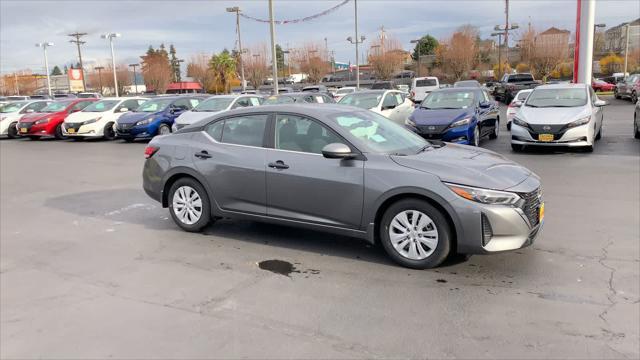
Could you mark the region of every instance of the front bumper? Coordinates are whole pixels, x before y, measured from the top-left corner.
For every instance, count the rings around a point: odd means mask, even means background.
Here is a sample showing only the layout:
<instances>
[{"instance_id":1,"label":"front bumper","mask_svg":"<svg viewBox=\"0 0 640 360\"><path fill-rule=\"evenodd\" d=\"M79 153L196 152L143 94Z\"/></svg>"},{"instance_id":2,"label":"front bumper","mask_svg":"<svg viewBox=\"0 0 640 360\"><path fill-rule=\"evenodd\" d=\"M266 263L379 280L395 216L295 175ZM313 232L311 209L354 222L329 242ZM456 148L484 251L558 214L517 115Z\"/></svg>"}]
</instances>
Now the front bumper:
<instances>
[{"instance_id":1,"label":"front bumper","mask_svg":"<svg viewBox=\"0 0 640 360\"><path fill-rule=\"evenodd\" d=\"M539 138L540 133L534 131L516 124L512 122L511 129L511 134L512 136L511 143L517 145L555 146L574 147L590 146L592 143L590 131L591 123L569 129L565 131L550 132L553 136L553 140L549 141L540 141Z\"/></svg>"},{"instance_id":2,"label":"front bumper","mask_svg":"<svg viewBox=\"0 0 640 360\"><path fill-rule=\"evenodd\" d=\"M148 139L154 137L157 130L152 131L151 127L147 125L143 125L137 126L134 124L117 124L115 128L117 137L125 139Z\"/></svg>"},{"instance_id":3,"label":"front bumper","mask_svg":"<svg viewBox=\"0 0 640 360\"><path fill-rule=\"evenodd\" d=\"M453 128L448 128L448 125L438 125L434 126L430 125L417 125L417 126L410 128L419 135L428 140L438 140L460 144L468 145L473 143L471 138L473 133L469 126L461 126Z\"/></svg>"},{"instance_id":4,"label":"front bumper","mask_svg":"<svg viewBox=\"0 0 640 360\"><path fill-rule=\"evenodd\" d=\"M451 203L460 219L465 237L458 239L458 252L470 254L487 254L520 249L531 245L540 234L544 223L544 204L541 193L537 189L527 192L518 192L525 200L521 206L487 205L460 198Z\"/></svg>"},{"instance_id":5,"label":"front bumper","mask_svg":"<svg viewBox=\"0 0 640 360\"><path fill-rule=\"evenodd\" d=\"M99 123L93 123L85 125L81 123L65 123L62 127L62 132L64 136L71 137L104 137L104 132L103 125Z\"/></svg>"},{"instance_id":6,"label":"front bumper","mask_svg":"<svg viewBox=\"0 0 640 360\"><path fill-rule=\"evenodd\" d=\"M36 124L33 122L20 122L16 125L18 132L18 136L53 136L55 133L56 124L52 123L52 122L40 124Z\"/></svg>"}]
</instances>

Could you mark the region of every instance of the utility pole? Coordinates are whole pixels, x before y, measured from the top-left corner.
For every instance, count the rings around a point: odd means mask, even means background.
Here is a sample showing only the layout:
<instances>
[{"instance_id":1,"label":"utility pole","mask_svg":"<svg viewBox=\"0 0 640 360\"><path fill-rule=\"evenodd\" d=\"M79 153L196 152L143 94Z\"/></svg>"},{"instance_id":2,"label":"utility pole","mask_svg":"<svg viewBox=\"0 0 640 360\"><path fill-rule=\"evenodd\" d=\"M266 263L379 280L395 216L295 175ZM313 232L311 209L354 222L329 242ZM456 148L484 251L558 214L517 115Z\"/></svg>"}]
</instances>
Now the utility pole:
<instances>
[{"instance_id":1,"label":"utility pole","mask_svg":"<svg viewBox=\"0 0 640 360\"><path fill-rule=\"evenodd\" d=\"M508 55L509 51L508 33L509 29L509 0L505 0L505 19L506 17L505 26L505 31L504 29L505 34L504 36L506 48L505 48L507 64L509 61Z\"/></svg>"},{"instance_id":2,"label":"utility pole","mask_svg":"<svg viewBox=\"0 0 640 360\"><path fill-rule=\"evenodd\" d=\"M502 32L495 32L490 35L492 36L498 36L498 74L499 72L502 76L502 69L501 71L502 66L501 59L501 38L503 34ZM498 79L497 79L495 80L500 80Z\"/></svg>"},{"instance_id":3,"label":"utility pole","mask_svg":"<svg viewBox=\"0 0 640 360\"><path fill-rule=\"evenodd\" d=\"M356 88L359 89L360 87L359 60L359 44L363 43L365 39L365 36L358 37L358 19L357 0L354 0L355 22L355 40L350 35L346 40L355 45L355 51L356 73Z\"/></svg>"},{"instance_id":4,"label":"utility pole","mask_svg":"<svg viewBox=\"0 0 640 360\"><path fill-rule=\"evenodd\" d=\"M17 76L17 72L14 72L15 89L16 95L20 96L19 85Z\"/></svg>"},{"instance_id":5,"label":"utility pole","mask_svg":"<svg viewBox=\"0 0 640 360\"><path fill-rule=\"evenodd\" d=\"M623 78L626 78L627 74L628 58L629 43L630 31L629 33L630 28L630 24L628 22L626 25L626 36L625 52L624 67Z\"/></svg>"},{"instance_id":6,"label":"utility pole","mask_svg":"<svg viewBox=\"0 0 640 360\"><path fill-rule=\"evenodd\" d=\"M278 80L277 73L278 75L277 66L276 46L275 35L275 24L274 19L273 0L269 0L269 6L270 26L272 62L273 91L273 94L277 95L279 93L278 88Z\"/></svg>"},{"instance_id":7,"label":"utility pole","mask_svg":"<svg viewBox=\"0 0 640 360\"><path fill-rule=\"evenodd\" d=\"M93 68L98 71L99 77L100 94L102 94L103 90L102 80L101 75L101 70L105 68L101 66L98 66Z\"/></svg>"},{"instance_id":8,"label":"utility pole","mask_svg":"<svg viewBox=\"0 0 640 360\"><path fill-rule=\"evenodd\" d=\"M246 91L244 67L242 56L244 52L241 41L240 21L240 17L239 13L241 12L240 7L236 6L234 7L230 7L225 10L228 12L236 12L236 27L238 39L239 62L241 74L241 85L242 93Z\"/></svg>"},{"instance_id":9,"label":"utility pole","mask_svg":"<svg viewBox=\"0 0 640 360\"><path fill-rule=\"evenodd\" d=\"M87 35L87 33L86 33L75 32L75 33L69 34L67 35L76 39L68 41L77 45L78 54L81 73L82 73L82 78L83 88L86 92L86 86L85 77L81 52L81 45L85 44L87 42L81 40L82 37Z\"/></svg>"},{"instance_id":10,"label":"utility pole","mask_svg":"<svg viewBox=\"0 0 640 360\"><path fill-rule=\"evenodd\" d=\"M137 83L136 68L140 66L141 65L136 63L134 64L128 64L130 65L128 66L133 68L134 78L135 94L138 95L138 87Z\"/></svg>"},{"instance_id":11,"label":"utility pole","mask_svg":"<svg viewBox=\"0 0 640 360\"><path fill-rule=\"evenodd\" d=\"M116 66L114 50L113 43L113 39L121 36L121 34L117 33L109 33L102 35L103 40L104 39L108 39L110 43L111 54L112 58L112 63L114 83L115 97L119 97L118 85L117 81Z\"/></svg>"}]
</instances>

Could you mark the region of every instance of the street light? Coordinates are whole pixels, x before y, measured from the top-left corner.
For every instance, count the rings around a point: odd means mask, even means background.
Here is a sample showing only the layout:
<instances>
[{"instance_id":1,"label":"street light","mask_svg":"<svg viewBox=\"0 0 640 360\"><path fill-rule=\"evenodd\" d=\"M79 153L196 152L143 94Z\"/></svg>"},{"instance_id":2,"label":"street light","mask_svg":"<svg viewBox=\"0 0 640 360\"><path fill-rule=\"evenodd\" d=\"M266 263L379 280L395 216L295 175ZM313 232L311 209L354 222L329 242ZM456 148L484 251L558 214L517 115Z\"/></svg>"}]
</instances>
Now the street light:
<instances>
[{"instance_id":1,"label":"street light","mask_svg":"<svg viewBox=\"0 0 640 360\"><path fill-rule=\"evenodd\" d=\"M108 39L110 43L110 46L112 58L112 62L113 74L114 82L115 96L119 97L116 71L115 58L113 43L113 39L119 37L121 37L121 34L117 33L107 33L100 36L104 39Z\"/></svg>"},{"instance_id":2,"label":"street light","mask_svg":"<svg viewBox=\"0 0 640 360\"><path fill-rule=\"evenodd\" d=\"M365 39L365 35L361 36L359 40L354 41L352 37L350 35L346 40L353 44L355 44L356 50L356 87L358 90L360 86L359 65L358 59L359 55L359 44L362 44L366 38ZM357 33L357 10L356 11L356 35ZM356 9L357 9L357 5L356 4Z\"/></svg>"},{"instance_id":3,"label":"street light","mask_svg":"<svg viewBox=\"0 0 640 360\"><path fill-rule=\"evenodd\" d=\"M498 36L498 73L501 73L502 64L501 61L501 41L503 33L501 32L495 32L490 35L492 36Z\"/></svg>"},{"instance_id":4,"label":"street light","mask_svg":"<svg viewBox=\"0 0 640 360\"><path fill-rule=\"evenodd\" d=\"M99 82L100 90L100 94L102 94L103 90L101 74L101 70L105 69L104 68L103 66L98 66L93 68L95 69L93 70L97 70L99 75Z\"/></svg>"},{"instance_id":5,"label":"street light","mask_svg":"<svg viewBox=\"0 0 640 360\"><path fill-rule=\"evenodd\" d=\"M241 74L241 87L243 93L246 89L245 81L244 68L242 57L243 50L241 41L240 22L240 15L239 15L241 11L239 7L235 6L236 7L230 7L226 8L226 12L236 12L236 23L238 38L238 47L240 50L240 54L239 58Z\"/></svg>"},{"instance_id":6,"label":"street light","mask_svg":"<svg viewBox=\"0 0 640 360\"><path fill-rule=\"evenodd\" d=\"M52 94L49 69L47 53L47 47L53 46L55 44L51 42L41 42L43 43L38 43L34 45L37 47L42 47L44 52L45 67L47 79L48 94L51 98Z\"/></svg>"},{"instance_id":7,"label":"street light","mask_svg":"<svg viewBox=\"0 0 640 360\"><path fill-rule=\"evenodd\" d=\"M137 96L138 92L138 89L136 73L136 67L138 67L141 65L137 63L133 63L135 64L129 64L128 66L133 68L134 78L135 93Z\"/></svg>"},{"instance_id":8,"label":"street light","mask_svg":"<svg viewBox=\"0 0 640 360\"><path fill-rule=\"evenodd\" d=\"M178 82L178 74L180 71L180 63L184 62L184 60L182 59L177 59L172 63L179 68L178 69L178 73L174 72L174 82Z\"/></svg>"},{"instance_id":9,"label":"street light","mask_svg":"<svg viewBox=\"0 0 640 360\"><path fill-rule=\"evenodd\" d=\"M499 26L501 25L495 25L494 30L495 31L500 31L504 32L505 42L506 47L505 50L505 57L508 64L509 60L508 56L509 52L508 37L508 32L519 28L519 25L515 23L510 23L512 24L504 27Z\"/></svg>"}]
</instances>

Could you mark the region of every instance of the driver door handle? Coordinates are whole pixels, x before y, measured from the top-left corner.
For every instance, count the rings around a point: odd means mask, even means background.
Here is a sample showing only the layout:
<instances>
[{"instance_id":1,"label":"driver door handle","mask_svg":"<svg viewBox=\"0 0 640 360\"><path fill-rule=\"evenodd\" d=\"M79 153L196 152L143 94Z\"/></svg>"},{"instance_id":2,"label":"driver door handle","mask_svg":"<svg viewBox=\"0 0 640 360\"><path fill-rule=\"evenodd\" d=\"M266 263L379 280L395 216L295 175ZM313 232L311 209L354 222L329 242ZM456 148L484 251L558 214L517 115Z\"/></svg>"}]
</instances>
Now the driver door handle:
<instances>
[{"instance_id":1,"label":"driver door handle","mask_svg":"<svg viewBox=\"0 0 640 360\"><path fill-rule=\"evenodd\" d=\"M279 160L275 162L273 162L268 164L268 167L278 169L288 169L290 165L286 165L283 161Z\"/></svg>"},{"instance_id":2,"label":"driver door handle","mask_svg":"<svg viewBox=\"0 0 640 360\"><path fill-rule=\"evenodd\" d=\"M207 159L213 157L205 150L203 150L195 154L195 156L198 158L203 159Z\"/></svg>"}]
</instances>

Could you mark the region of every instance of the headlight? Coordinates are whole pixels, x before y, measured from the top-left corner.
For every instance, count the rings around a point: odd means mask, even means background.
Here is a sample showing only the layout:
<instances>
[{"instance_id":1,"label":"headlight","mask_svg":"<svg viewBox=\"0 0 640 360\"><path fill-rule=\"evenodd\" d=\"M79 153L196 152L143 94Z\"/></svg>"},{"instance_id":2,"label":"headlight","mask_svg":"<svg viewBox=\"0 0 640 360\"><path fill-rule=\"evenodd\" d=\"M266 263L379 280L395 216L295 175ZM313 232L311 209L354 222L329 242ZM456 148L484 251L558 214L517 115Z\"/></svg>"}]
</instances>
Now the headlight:
<instances>
[{"instance_id":1,"label":"headlight","mask_svg":"<svg viewBox=\"0 0 640 360\"><path fill-rule=\"evenodd\" d=\"M34 124L36 125L40 124L44 124L49 122L49 118L44 118L46 119L42 119L37 121L36 120Z\"/></svg>"},{"instance_id":2,"label":"headlight","mask_svg":"<svg viewBox=\"0 0 640 360\"><path fill-rule=\"evenodd\" d=\"M529 124L518 117L516 116L515 115L512 121L515 124L522 127L529 127Z\"/></svg>"},{"instance_id":3,"label":"headlight","mask_svg":"<svg viewBox=\"0 0 640 360\"><path fill-rule=\"evenodd\" d=\"M469 117L457 121L451 124L449 127L457 127L466 125L470 123L472 119L473 118Z\"/></svg>"},{"instance_id":4,"label":"headlight","mask_svg":"<svg viewBox=\"0 0 640 360\"><path fill-rule=\"evenodd\" d=\"M153 121L153 117L150 117L143 120L139 121L134 125L138 126L142 125L146 125L152 122Z\"/></svg>"},{"instance_id":5,"label":"headlight","mask_svg":"<svg viewBox=\"0 0 640 360\"><path fill-rule=\"evenodd\" d=\"M408 118L405 121L405 125L406 125L414 127L416 126L416 123L412 120Z\"/></svg>"},{"instance_id":6,"label":"headlight","mask_svg":"<svg viewBox=\"0 0 640 360\"><path fill-rule=\"evenodd\" d=\"M102 118L100 117L97 118L88 120L82 123L84 124L82 125L86 125L94 123L100 120Z\"/></svg>"},{"instance_id":7,"label":"headlight","mask_svg":"<svg viewBox=\"0 0 640 360\"><path fill-rule=\"evenodd\" d=\"M587 124L590 120L590 116L586 116L586 117L579 119L566 125L566 128L571 128Z\"/></svg>"},{"instance_id":8,"label":"headlight","mask_svg":"<svg viewBox=\"0 0 640 360\"><path fill-rule=\"evenodd\" d=\"M498 205L516 205L521 199L516 193L501 191L478 188L471 187L454 184L445 183L453 192L462 197L469 200L485 204Z\"/></svg>"}]
</instances>

